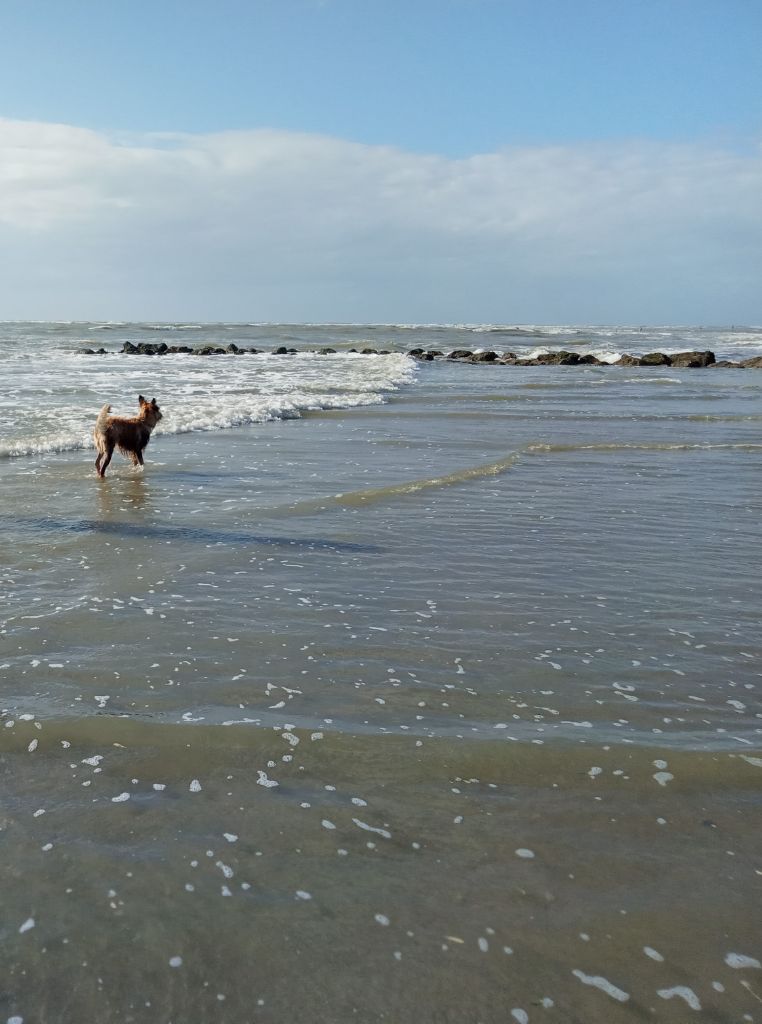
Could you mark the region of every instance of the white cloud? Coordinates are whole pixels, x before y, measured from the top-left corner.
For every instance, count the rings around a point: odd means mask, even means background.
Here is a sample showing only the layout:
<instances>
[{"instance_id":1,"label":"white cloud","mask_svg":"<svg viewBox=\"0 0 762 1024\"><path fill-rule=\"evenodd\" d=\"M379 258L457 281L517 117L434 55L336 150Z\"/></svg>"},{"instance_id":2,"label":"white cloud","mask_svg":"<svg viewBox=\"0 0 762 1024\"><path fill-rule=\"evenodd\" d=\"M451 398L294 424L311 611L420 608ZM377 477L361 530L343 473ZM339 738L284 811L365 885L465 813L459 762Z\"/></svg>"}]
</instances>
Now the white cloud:
<instances>
[{"instance_id":1,"label":"white cloud","mask_svg":"<svg viewBox=\"0 0 762 1024\"><path fill-rule=\"evenodd\" d=\"M648 142L525 148L453 159L311 135L273 131L115 138L72 126L0 120L0 239L6 268L0 290L5 317L111 317L463 321L759 321L757 290L762 267L762 152L739 152L707 144L682 145Z\"/></svg>"}]
</instances>

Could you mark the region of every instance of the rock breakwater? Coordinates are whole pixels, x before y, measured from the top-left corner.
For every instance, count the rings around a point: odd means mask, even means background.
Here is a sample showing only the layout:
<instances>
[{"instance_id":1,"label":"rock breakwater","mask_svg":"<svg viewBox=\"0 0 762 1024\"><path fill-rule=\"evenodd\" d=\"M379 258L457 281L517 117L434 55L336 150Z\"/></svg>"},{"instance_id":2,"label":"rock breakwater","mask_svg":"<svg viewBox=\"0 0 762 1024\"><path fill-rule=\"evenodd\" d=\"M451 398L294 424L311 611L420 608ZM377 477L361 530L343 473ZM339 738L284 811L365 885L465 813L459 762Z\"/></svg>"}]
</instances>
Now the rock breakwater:
<instances>
[{"instance_id":1,"label":"rock breakwater","mask_svg":"<svg viewBox=\"0 0 762 1024\"><path fill-rule=\"evenodd\" d=\"M756 356L740 361L717 359L714 352L707 350L692 350L669 354L657 351L639 355L623 354L614 362L602 360L590 353L584 354L563 349L539 353L529 358L507 351L456 349L448 353L433 349L414 348L408 351L408 355L422 362L442 361L501 366L586 366L704 368L718 369L731 368L762 368L762 356ZM329 347L306 350L299 350L282 346L272 349L242 348L233 343L223 346L208 344L194 347L142 342L138 344L125 341L119 354L157 356L181 354L199 357L222 355L244 356L252 354L293 355L306 351L320 355L337 354L337 350ZM391 355L389 350L371 348L341 350L362 355ZM110 353L104 348L97 349L85 348L79 351L87 355L106 355Z\"/></svg>"}]
</instances>

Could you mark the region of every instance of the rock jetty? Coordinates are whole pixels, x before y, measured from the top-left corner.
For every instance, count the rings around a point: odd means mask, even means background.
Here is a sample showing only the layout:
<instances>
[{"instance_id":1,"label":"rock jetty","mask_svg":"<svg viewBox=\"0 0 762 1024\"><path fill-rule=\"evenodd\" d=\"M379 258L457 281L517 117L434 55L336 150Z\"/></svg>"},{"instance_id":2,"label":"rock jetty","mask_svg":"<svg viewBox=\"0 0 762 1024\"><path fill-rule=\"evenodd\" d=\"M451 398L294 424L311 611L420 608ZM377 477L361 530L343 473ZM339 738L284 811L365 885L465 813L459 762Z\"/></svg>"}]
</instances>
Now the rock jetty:
<instances>
[{"instance_id":1,"label":"rock jetty","mask_svg":"<svg viewBox=\"0 0 762 1024\"><path fill-rule=\"evenodd\" d=\"M468 363L521 366L587 366L592 365L630 367L718 368L762 368L762 356L757 356L738 362L723 359L718 361L713 351L688 351L669 354L661 352L652 352L640 356L624 354L613 363L600 360L593 355L564 350L541 353L531 358L521 358L514 352L476 351L457 349L444 356L447 360ZM412 349L407 354L420 360L427 361L443 356L441 352Z\"/></svg>"},{"instance_id":2,"label":"rock jetty","mask_svg":"<svg viewBox=\"0 0 762 1024\"><path fill-rule=\"evenodd\" d=\"M541 353L531 358L523 358L512 352L499 352L491 350L479 350L457 349L447 353L437 350L415 348L408 351L408 355L422 362L441 360L463 363L484 364L503 366L591 366L702 368L762 368L762 356L755 356L739 362L724 359L718 360L712 351L688 351L669 354L657 351L641 355L624 354L614 363L603 362L593 355L564 350ZM233 343L223 346L208 344L196 347L168 345L163 342L134 344L126 340L120 350L121 354L157 356L173 354L185 354L193 356L268 354L285 356L297 354L299 350L282 346L269 350L242 348ZM390 351L371 348L351 349L345 351L367 355L388 355ZM107 349L83 348L80 353L90 355L107 355ZM336 354L337 350L329 347L309 350L318 355Z\"/></svg>"}]
</instances>

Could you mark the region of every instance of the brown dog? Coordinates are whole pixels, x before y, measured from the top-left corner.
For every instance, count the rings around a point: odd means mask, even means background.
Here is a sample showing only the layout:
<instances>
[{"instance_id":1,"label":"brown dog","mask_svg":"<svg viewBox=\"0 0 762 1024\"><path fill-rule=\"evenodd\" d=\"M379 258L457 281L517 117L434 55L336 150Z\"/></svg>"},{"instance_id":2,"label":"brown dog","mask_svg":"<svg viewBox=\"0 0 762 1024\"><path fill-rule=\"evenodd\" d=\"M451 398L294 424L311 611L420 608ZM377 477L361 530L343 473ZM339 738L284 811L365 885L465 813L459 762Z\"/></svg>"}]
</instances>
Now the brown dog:
<instances>
[{"instance_id":1,"label":"brown dog","mask_svg":"<svg viewBox=\"0 0 762 1024\"><path fill-rule=\"evenodd\" d=\"M111 405L105 404L98 415L93 434L98 454L95 464L98 475L103 478L116 446L125 455L130 458L135 466L143 466L144 462L142 453L149 441L151 433L162 416L155 399L147 401L141 394L138 398L140 411L136 417L128 418L110 415Z\"/></svg>"}]
</instances>

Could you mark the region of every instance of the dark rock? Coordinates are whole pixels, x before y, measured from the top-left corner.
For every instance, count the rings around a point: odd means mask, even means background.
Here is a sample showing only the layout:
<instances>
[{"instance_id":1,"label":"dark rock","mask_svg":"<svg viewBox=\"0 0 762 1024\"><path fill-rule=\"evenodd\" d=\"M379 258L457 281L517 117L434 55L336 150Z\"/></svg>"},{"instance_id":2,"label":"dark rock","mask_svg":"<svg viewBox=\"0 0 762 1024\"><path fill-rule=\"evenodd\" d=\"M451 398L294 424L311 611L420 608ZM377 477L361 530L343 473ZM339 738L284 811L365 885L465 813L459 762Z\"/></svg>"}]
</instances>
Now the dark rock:
<instances>
[{"instance_id":1,"label":"dark rock","mask_svg":"<svg viewBox=\"0 0 762 1024\"><path fill-rule=\"evenodd\" d=\"M715 362L715 357L714 352L708 351L688 351L675 354L670 357L672 366L682 368L705 367Z\"/></svg>"},{"instance_id":2,"label":"dark rock","mask_svg":"<svg viewBox=\"0 0 762 1024\"><path fill-rule=\"evenodd\" d=\"M671 357L661 352L653 352L644 355L639 358L639 365L644 366L668 366L672 365Z\"/></svg>"},{"instance_id":3,"label":"dark rock","mask_svg":"<svg viewBox=\"0 0 762 1024\"><path fill-rule=\"evenodd\" d=\"M440 357L444 354L441 351L437 350L428 350L428 353L433 357Z\"/></svg>"},{"instance_id":4,"label":"dark rock","mask_svg":"<svg viewBox=\"0 0 762 1024\"><path fill-rule=\"evenodd\" d=\"M522 366L536 366L541 365L535 357L531 359L517 359L515 365Z\"/></svg>"},{"instance_id":5,"label":"dark rock","mask_svg":"<svg viewBox=\"0 0 762 1024\"><path fill-rule=\"evenodd\" d=\"M205 356L215 354L217 350L211 345L207 345L194 350L194 355Z\"/></svg>"},{"instance_id":6,"label":"dark rock","mask_svg":"<svg viewBox=\"0 0 762 1024\"><path fill-rule=\"evenodd\" d=\"M518 365L518 360L517 356L513 353L504 353L502 357L496 361L502 365Z\"/></svg>"},{"instance_id":7,"label":"dark rock","mask_svg":"<svg viewBox=\"0 0 762 1024\"><path fill-rule=\"evenodd\" d=\"M469 361L476 363L489 363L497 361L497 354L493 351L489 350L472 354Z\"/></svg>"},{"instance_id":8,"label":"dark rock","mask_svg":"<svg viewBox=\"0 0 762 1024\"><path fill-rule=\"evenodd\" d=\"M258 354L259 350L255 348L249 348L248 351L249 354Z\"/></svg>"},{"instance_id":9,"label":"dark rock","mask_svg":"<svg viewBox=\"0 0 762 1024\"><path fill-rule=\"evenodd\" d=\"M623 354L617 362L613 365L628 367L640 366L640 362L639 358L628 354Z\"/></svg>"},{"instance_id":10,"label":"dark rock","mask_svg":"<svg viewBox=\"0 0 762 1024\"><path fill-rule=\"evenodd\" d=\"M742 361L740 364L740 368L762 368L762 356L755 356Z\"/></svg>"},{"instance_id":11,"label":"dark rock","mask_svg":"<svg viewBox=\"0 0 762 1024\"><path fill-rule=\"evenodd\" d=\"M574 365L579 362L579 354L565 350L554 351L537 355L537 363L541 365Z\"/></svg>"},{"instance_id":12,"label":"dark rock","mask_svg":"<svg viewBox=\"0 0 762 1024\"><path fill-rule=\"evenodd\" d=\"M242 351L235 343L231 343L226 347L226 352L230 354L238 354Z\"/></svg>"},{"instance_id":13,"label":"dark rock","mask_svg":"<svg viewBox=\"0 0 762 1024\"><path fill-rule=\"evenodd\" d=\"M727 360L720 360L713 363L709 364L708 368L712 369L719 368L742 368L744 364Z\"/></svg>"},{"instance_id":14,"label":"dark rock","mask_svg":"<svg viewBox=\"0 0 762 1024\"><path fill-rule=\"evenodd\" d=\"M422 348L415 348L408 351L408 355L415 358L423 355L424 351Z\"/></svg>"},{"instance_id":15,"label":"dark rock","mask_svg":"<svg viewBox=\"0 0 762 1024\"><path fill-rule=\"evenodd\" d=\"M389 350L380 350L379 353L381 355L387 355L391 354Z\"/></svg>"},{"instance_id":16,"label":"dark rock","mask_svg":"<svg viewBox=\"0 0 762 1024\"><path fill-rule=\"evenodd\" d=\"M97 354L95 350L91 348L87 348L80 350L80 354L89 354L87 355Z\"/></svg>"},{"instance_id":17,"label":"dark rock","mask_svg":"<svg viewBox=\"0 0 762 1024\"><path fill-rule=\"evenodd\" d=\"M317 349L317 353L322 355L335 354L336 350L329 347L325 347L318 350Z\"/></svg>"},{"instance_id":18,"label":"dark rock","mask_svg":"<svg viewBox=\"0 0 762 1024\"><path fill-rule=\"evenodd\" d=\"M448 354L447 358L452 360L463 359L470 359L473 354L470 350L454 350Z\"/></svg>"},{"instance_id":19,"label":"dark rock","mask_svg":"<svg viewBox=\"0 0 762 1024\"><path fill-rule=\"evenodd\" d=\"M592 365L603 365L600 359L589 353L579 356L579 364Z\"/></svg>"},{"instance_id":20,"label":"dark rock","mask_svg":"<svg viewBox=\"0 0 762 1024\"><path fill-rule=\"evenodd\" d=\"M288 350L285 346L281 346L273 350L272 354L281 355L288 354Z\"/></svg>"},{"instance_id":21,"label":"dark rock","mask_svg":"<svg viewBox=\"0 0 762 1024\"><path fill-rule=\"evenodd\" d=\"M150 356L166 354L169 350L166 343L150 343L142 342L135 346L126 341L123 346L122 352L133 354L150 355Z\"/></svg>"},{"instance_id":22,"label":"dark rock","mask_svg":"<svg viewBox=\"0 0 762 1024\"><path fill-rule=\"evenodd\" d=\"M378 354L377 350L373 348L364 348L361 352L361 354L367 355L374 354Z\"/></svg>"}]
</instances>

